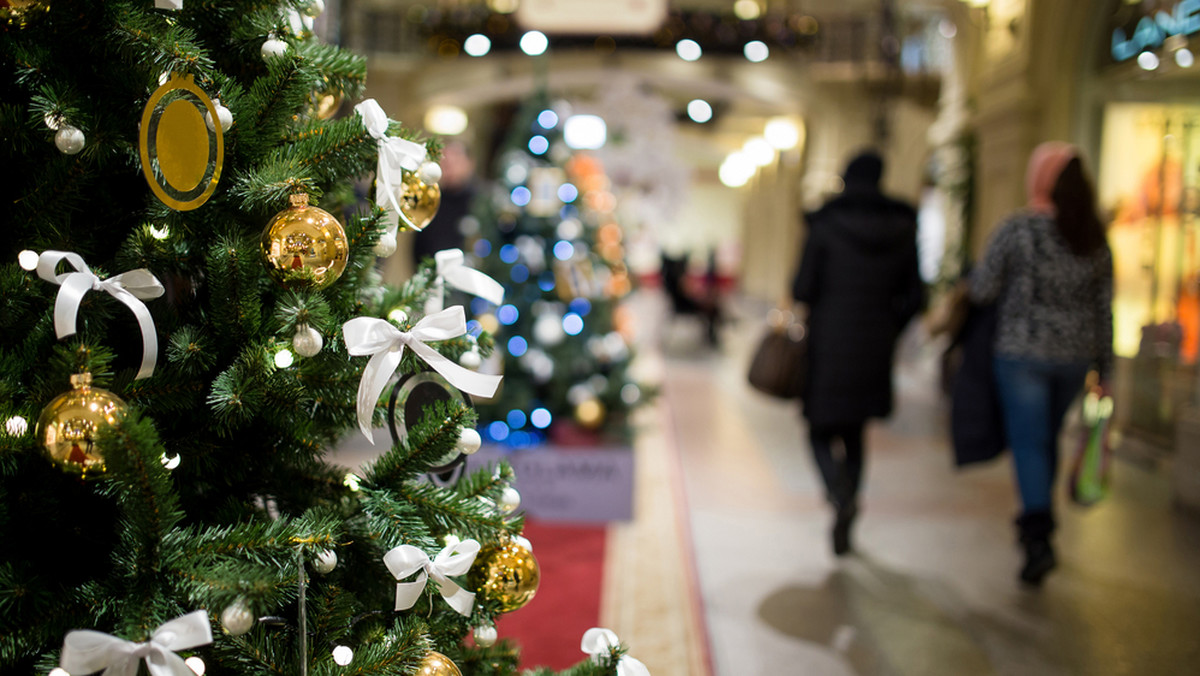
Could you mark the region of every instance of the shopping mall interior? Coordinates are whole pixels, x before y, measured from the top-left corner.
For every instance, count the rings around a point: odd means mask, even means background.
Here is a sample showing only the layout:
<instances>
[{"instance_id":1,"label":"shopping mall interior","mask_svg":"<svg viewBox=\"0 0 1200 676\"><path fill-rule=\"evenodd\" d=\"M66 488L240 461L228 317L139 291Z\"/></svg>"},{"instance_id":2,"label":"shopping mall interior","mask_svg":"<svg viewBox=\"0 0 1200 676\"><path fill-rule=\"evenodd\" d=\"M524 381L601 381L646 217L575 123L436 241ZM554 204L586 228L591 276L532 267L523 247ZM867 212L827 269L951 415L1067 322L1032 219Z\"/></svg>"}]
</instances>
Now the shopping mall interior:
<instances>
[{"instance_id":1,"label":"shopping mall interior","mask_svg":"<svg viewBox=\"0 0 1200 676\"><path fill-rule=\"evenodd\" d=\"M405 164L401 220L393 251L376 248L378 280L395 288L436 278L437 297L463 303L471 336L494 335L494 353L475 345L453 355L463 369L505 376L495 396L450 394L476 409L481 450L423 475L422 482L451 487L460 470L512 466L501 500L478 499L503 515L525 514L523 537L540 564L540 586L512 611L473 628L471 646L507 639L521 646L520 668L557 673L589 659L588 628L607 627L628 651L617 676L1172 676L1200 671L1200 132L1200 71L1190 46L1200 32L1200 0L296 0L280 23L292 48L309 39L366 56L365 91L346 97L334 85L313 95L307 115L327 120L367 119L367 99L429 146L439 165ZM1034 147L1049 140L1073 143L1090 178L1113 257L1113 373L1102 423L1078 400L1066 414L1055 493L1057 566L1039 586L1019 582L1022 553L1013 524L1020 505L1009 456L957 467L949 426L955 337L945 328L955 290L1005 217L1026 203L1026 165ZM895 352L893 411L866 425L867 462L851 551L836 555L830 541L833 521L798 400L764 395L746 377L762 338L798 316L791 289L808 233L805 216L842 192L847 161L866 149L881 155L884 192L913 206L925 306L899 336ZM383 391L389 423L367 442L371 401L345 415L346 436L327 451L354 491L381 471L375 463L420 403L418 378ZM1070 494L1081 456L1103 426L1105 458L1097 497L1084 501ZM316 673L411 673L413 663L356 672L340 644ZM354 185L359 203L384 206L382 149L378 172ZM454 282L442 264L474 267L505 288L502 301L482 282ZM421 310L398 303L387 319L411 329ZM334 326L325 331L325 358L346 356ZM412 612L447 612L431 590ZM352 537L344 535L343 566L355 564ZM250 192L239 167L223 178ZM19 604L0 593L0 619ZM236 117L228 150L248 127ZM175 339L163 351L175 364L182 348ZM306 577L300 560L301 617Z\"/></svg>"},{"instance_id":2,"label":"shopping mall interior","mask_svg":"<svg viewBox=\"0 0 1200 676\"><path fill-rule=\"evenodd\" d=\"M612 181L634 291L624 301L636 319L635 372L658 389L657 398L634 415L632 515L608 523L597 620L614 630L653 674L1184 674L1196 664L1200 550L1200 416L1196 404L1197 277L1195 120L1198 82L1189 46L1200 16L1188 0L885 0L457 1L343 0L330 27L346 44L371 54L368 92L398 119L415 121L465 142L484 181L511 167L499 149L531 134L512 124L523 104L537 100L564 117L596 115L607 125L607 138L592 149ZM1032 146L1047 139L1076 143L1094 177L1115 260L1115 401L1111 498L1092 507L1072 506L1062 491L1061 565L1042 590L1016 585L1015 502L1007 461L955 470L946 428L949 402L941 384L947 336L931 335L929 317L946 291L983 249L993 226L1024 201L1024 165ZM925 319L912 323L898 350L896 412L869 427L867 485L855 556L835 558L828 547L829 516L796 404L768 398L746 385L746 370L771 307L786 307L805 231L803 214L838 192L846 160L864 147L884 154L886 190L919 206L921 269L932 299ZM703 314L672 297L680 285L688 298L715 299L722 313L713 339ZM535 624L515 629L527 645L558 640ZM549 37L536 56L523 51L531 29ZM411 258L389 263L389 274L403 279ZM1062 448L1074 449L1079 426L1068 424ZM581 518L545 507L548 523ZM677 275L667 273L668 260L684 261Z\"/></svg>"}]
</instances>

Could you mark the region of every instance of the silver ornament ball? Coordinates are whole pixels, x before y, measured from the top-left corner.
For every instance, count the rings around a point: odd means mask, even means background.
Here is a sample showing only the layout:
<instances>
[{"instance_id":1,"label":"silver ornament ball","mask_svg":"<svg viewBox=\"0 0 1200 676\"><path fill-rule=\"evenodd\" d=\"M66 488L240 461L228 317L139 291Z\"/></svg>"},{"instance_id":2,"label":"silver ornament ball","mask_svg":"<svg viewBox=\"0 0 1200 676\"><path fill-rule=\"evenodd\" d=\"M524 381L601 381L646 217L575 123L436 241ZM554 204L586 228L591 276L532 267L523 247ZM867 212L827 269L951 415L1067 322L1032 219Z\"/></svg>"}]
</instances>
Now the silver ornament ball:
<instances>
[{"instance_id":1,"label":"silver ornament ball","mask_svg":"<svg viewBox=\"0 0 1200 676\"><path fill-rule=\"evenodd\" d=\"M212 100L217 114L217 121L215 124L210 112L205 113L205 121L208 128L212 131L216 130L216 124L219 123L222 132L228 132L232 125L233 120L231 111L226 107L220 104L220 100Z\"/></svg>"},{"instance_id":2,"label":"silver ornament ball","mask_svg":"<svg viewBox=\"0 0 1200 676\"><path fill-rule=\"evenodd\" d=\"M478 352L471 350L473 351L464 352L459 358L460 365L469 369L476 369L480 367L482 363L482 359Z\"/></svg>"},{"instance_id":3,"label":"silver ornament ball","mask_svg":"<svg viewBox=\"0 0 1200 676\"><path fill-rule=\"evenodd\" d=\"M373 247L373 252L377 257L386 258L394 254L397 249L397 243L395 235L390 233L385 233Z\"/></svg>"},{"instance_id":4,"label":"silver ornament ball","mask_svg":"<svg viewBox=\"0 0 1200 676\"><path fill-rule=\"evenodd\" d=\"M442 175L442 171L441 166L434 162L425 162L418 168L418 176L423 183L430 184L439 182Z\"/></svg>"},{"instance_id":5,"label":"silver ornament ball","mask_svg":"<svg viewBox=\"0 0 1200 676\"><path fill-rule=\"evenodd\" d=\"M265 41L261 47L261 54L264 59L283 56L287 53L289 48L287 43L277 38L271 37Z\"/></svg>"},{"instance_id":6,"label":"silver ornament ball","mask_svg":"<svg viewBox=\"0 0 1200 676\"><path fill-rule=\"evenodd\" d=\"M222 611L221 618L221 623L225 630L231 635L237 636L244 634L250 630L253 625L255 619L243 599L239 599Z\"/></svg>"},{"instance_id":7,"label":"silver ornament ball","mask_svg":"<svg viewBox=\"0 0 1200 676\"><path fill-rule=\"evenodd\" d=\"M293 349L296 354L302 357L312 357L317 355L323 347L323 339L320 333L309 325L305 324L298 327L292 341Z\"/></svg>"},{"instance_id":8,"label":"silver ornament ball","mask_svg":"<svg viewBox=\"0 0 1200 676\"><path fill-rule=\"evenodd\" d=\"M513 487L507 485L503 490L497 502L497 506L501 513L505 515L513 514L520 505L521 499L520 493Z\"/></svg>"},{"instance_id":9,"label":"silver ornament ball","mask_svg":"<svg viewBox=\"0 0 1200 676\"><path fill-rule=\"evenodd\" d=\"M457 450L464 455L471 455L475 453L480 449L482 442L480 434L474 428L464 428L461 433L459 441L457 445Z\"/></svg>"},{"instance_id":10,"label":"silver ornament ball","mask_svg":"<svg viewBox=\"0 0 1200 676\"><path fill-rule=\"evenodd\" d=\"M73 155L82 151L85 146L85 135L81 130L72 126L64 124L60 127L55 136L55 143L58 149L63 153L69 155Z\"/></svg>"},{"instance_id":11,"label":"silver ornament ball","mask_svg":"<svg viewBox=\"0 0 1200 676\"><path fill-rule=\"evenodd\" d=\"M494 625L489 625L485 626L478 626L473 631L473 637L476 644L485 648L493 646L497 642L498 634Z\"/></svg>"},{"instance_id":12,"label":"silver ornament ball","mask_svg":"<svg viewBox=\"0 0 1200 676\"><path fill-rule=\"evenodd\" d=\"M338 562L337 554L332 550L323 550L316 555L316 557L313 562L313 567L316 572L323 575L330 573L334 570Z\"/></svg>"}]
</instances>

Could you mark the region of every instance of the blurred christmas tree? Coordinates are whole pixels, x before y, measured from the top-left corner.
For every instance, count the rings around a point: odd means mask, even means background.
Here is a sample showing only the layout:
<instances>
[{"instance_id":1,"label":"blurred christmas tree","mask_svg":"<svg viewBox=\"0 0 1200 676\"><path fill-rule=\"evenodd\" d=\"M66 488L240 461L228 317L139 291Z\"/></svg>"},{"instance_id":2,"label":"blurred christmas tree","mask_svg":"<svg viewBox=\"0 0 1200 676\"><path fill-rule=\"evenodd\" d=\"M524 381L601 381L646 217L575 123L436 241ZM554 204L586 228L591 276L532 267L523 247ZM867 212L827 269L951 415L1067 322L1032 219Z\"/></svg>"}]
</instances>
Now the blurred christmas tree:
<instances>
[{"instance_id":1,"label":"blurred christmas tree","mask_svg":"<svg viewBox=\"0 0 1200 676\"><path fill-rule=\"evenodd\" d=\"M630 375L632 330L631 311L621 303L632 288L612 185L596 155L581 148L603 140L603 120L582 116L569 120L543 97L535 97L521 107L497 156L494 187L489 199L481 200L478 211L482 237L473 244L483 270L506 286L505 303L479 319L481 327L494 332L503 325L506 339L500 348L505 378L500 398L480 404L481 431L486 439L520 447L548 440L572 443L589 442L628 444L631 436L630 413L651 394ZM570 124L583 140L568 145L564 127ZM490 309L486 302L476 301L480 314Z\"/></svg>"},{"instance_id":2,"label":"blurred christmas tree","mask_svg":"<svg viewBox=\"0 0 1200 676\"><path fill-rule=\"evenodd\" d=\"M374 257L394 248L394 228L417 218L436 196L437 165L424 160L426 148L370 101L335 119L339 102L362 94L366 60L316 39L311 28L322 1L10 0L0 10L0 162L10 170L0 188L6 243L0 265L0 535L0 673L135 673L143 660L158 674L458 674L512 673L518 648L496 640L493 619L528 602L537 586L537 567L506 494L513 473L504 463L446 484L428 479L478 447L474 412L458 390L486 396L497 382L453 363L466 353L489 355L491 334L467 334L462 308L421 312L440 291L435 270L425 267L400 289L380 288ZM324 458L329 448L356 425L367 432L385 424L396 437L375 461L353 475ZM569 674L614 674L622 650L607 644ZM352 182L375 170L376 205L358 209ZM399 378L385 419L381 402L395 371Z\"/></svg>"}]
</instances>

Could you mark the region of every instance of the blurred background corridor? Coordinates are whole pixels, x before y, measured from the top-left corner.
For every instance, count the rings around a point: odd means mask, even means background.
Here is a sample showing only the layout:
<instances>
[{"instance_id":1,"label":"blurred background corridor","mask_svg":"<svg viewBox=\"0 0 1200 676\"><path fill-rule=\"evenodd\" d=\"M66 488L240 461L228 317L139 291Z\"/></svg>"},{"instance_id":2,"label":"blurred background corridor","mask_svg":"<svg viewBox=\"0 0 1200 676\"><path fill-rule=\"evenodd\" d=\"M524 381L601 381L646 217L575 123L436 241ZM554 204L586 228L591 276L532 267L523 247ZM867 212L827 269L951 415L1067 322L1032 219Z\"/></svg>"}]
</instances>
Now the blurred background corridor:
<instances>
[{"instance_id":1,"label":"blurred background corridor","mask_svg":"<svg viewBox=\"0 0 1200 676\"><path fill-rule=\"evenodd\" d=\"M1200 3L1182 0L328 0L313 30L323 39L369 55L367 91L390 116L443 141L440 211L423 232L403 232L382 269L385 280L401 284L433 252L454 247L518 294L501 308L472 304L479 325L497 334L508 393L503 411L480 407L485 452L513 460L547 586L538 601L498 626L525 646L529 663L564 667L580 658L577 636L590 625L609 626L654 675L1193 674L1200 658L1200 430L1196 362L1200 341L1200 92L1191 44L1200 29ZM1018 508L1008 459L955 470L949 435L944 355L951 339L930 332L954 285L982 253L997 222L1025 202L1025 168L1031 149L1049 139L1077 145L1093 182L1115 264L1112 492L1095 507L1073 506L1058 489L1060 567L1041 590L1024 589L1014 581L1020 558L1011 524ZM767 398L746 385L746 370L771 308L791 308L791 284L807 233L804 215L841 191L846 160L867 147L884 157L883 190L918 207L920 270L930 300L897 348L895 413L867 428L869 454L854 556L835 558L828 545L829 515L797 404ZM567 496L540 498L537 481L560 480L570 493L587 482L561 478L587 464L613 472L598 501L578 508ZM1068 463L1080 433L1076 408L1062 434L1063 462ZM354 102L329 99L326 115L352 115ZM359 462L361 449L345 449L346 463ZM578 336L577 356L562 351ZM567 401L560 417L549 400Z\"/></svg>"}]
</instances>

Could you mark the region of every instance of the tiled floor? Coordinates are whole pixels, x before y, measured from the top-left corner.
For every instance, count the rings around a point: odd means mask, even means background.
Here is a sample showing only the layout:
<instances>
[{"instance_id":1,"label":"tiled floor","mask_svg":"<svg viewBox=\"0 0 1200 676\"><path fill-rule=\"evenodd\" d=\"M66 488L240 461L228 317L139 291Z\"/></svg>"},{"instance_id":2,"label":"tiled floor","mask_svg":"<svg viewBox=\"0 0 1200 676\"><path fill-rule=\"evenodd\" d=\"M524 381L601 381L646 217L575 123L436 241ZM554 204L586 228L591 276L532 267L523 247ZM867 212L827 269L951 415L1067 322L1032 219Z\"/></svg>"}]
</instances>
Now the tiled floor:
<instances>
[{"instance_id":1,"label":"tiled floor","mask_svg":"<svg viewBox=\"0 0 1200 676\"><path fill-rule=\"evenodd\" d=\"M704 349L698 328L685 319L643 328L662 348L662 423L671 427L661 438L677 445L713 666L716 676L799 675L1159 675L1200 673L1200 518L1172 507L1167 464L1149 468L1122 461L1116 464L1112 497L1090 510L1060 503L1059 566L1039 592L1022 589L1014 578L1020 559L1010 522L1016 508L1007 459L987 467L956 472L952 466L944 428L945 403L936 392L935 347L913 333L904 342L898 376L899 401L894 418L868 428L868 463L862 514L855 531L856 555L839 560L831 555L828 539L830 516L822 502L801 419L793 407L758 396L743 383L749 351L761 328L759 308L742 302L724 331L721 350ZM651 295L640 300L654 317L655 298Z\"/></svg>"}]
</instances>

